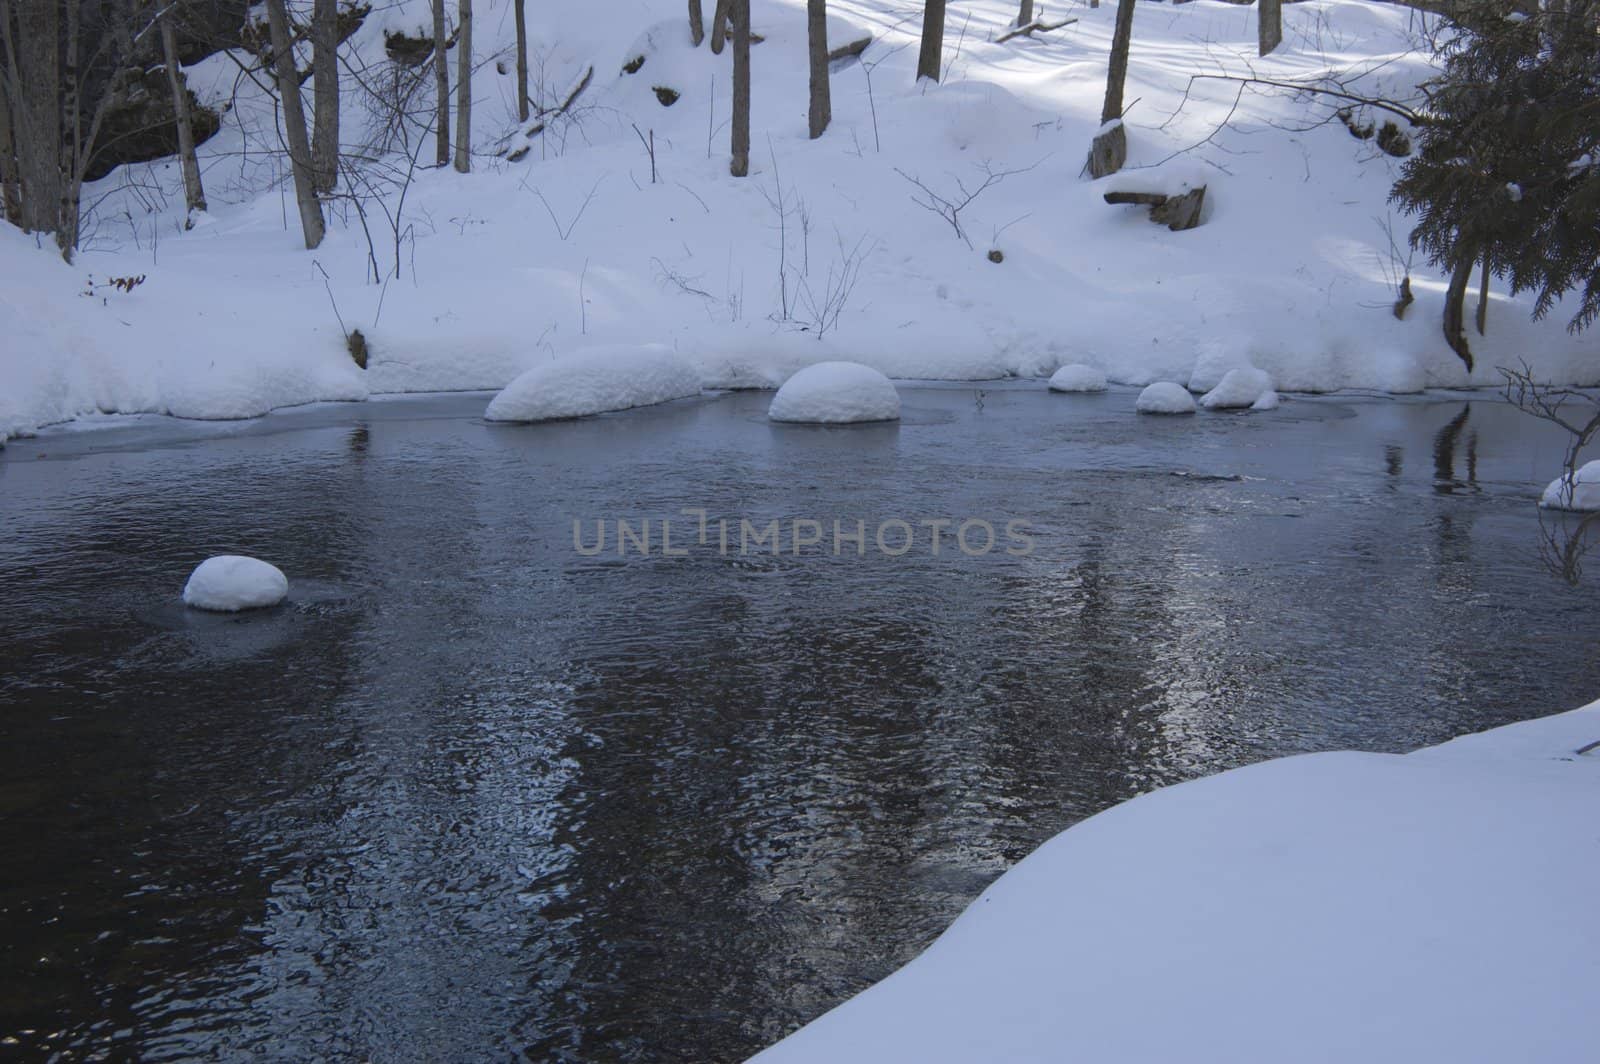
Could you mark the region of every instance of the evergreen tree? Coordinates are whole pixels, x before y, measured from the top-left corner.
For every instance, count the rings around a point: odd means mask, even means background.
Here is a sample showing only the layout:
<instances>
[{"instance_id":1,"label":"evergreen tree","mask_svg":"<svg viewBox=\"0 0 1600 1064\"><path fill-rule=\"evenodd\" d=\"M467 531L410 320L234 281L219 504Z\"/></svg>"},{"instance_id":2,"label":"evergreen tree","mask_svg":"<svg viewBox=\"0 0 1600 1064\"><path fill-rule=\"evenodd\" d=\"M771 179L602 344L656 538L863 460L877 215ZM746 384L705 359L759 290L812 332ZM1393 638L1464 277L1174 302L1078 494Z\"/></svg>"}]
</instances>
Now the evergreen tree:
<instances>
[{"instance_id":1,"label":"evergreen tree","mask_svg":"<svg viewBox=\"0 0 1600 1064\"><path fill-rule=\"evenodd\" d=\"M1564 293L1581 288L1583 297L1568 327L1578 332L1600 316L1600 28L1600 0L1548 0L1532 13L1497 0L1463 0L1451 7L1454 23L1440 47L1441 74L1426 86L1430 100L1416 153L1407 160L1392 197L1420 218L1410 240L1462 283L1452 283L1445 319L1446 337L1470 368L1461 303L1473 264L1482 260L1506 279L1514 292L1536 292L1535 317L1543 317Z\"/></svg>"}]
</instances>

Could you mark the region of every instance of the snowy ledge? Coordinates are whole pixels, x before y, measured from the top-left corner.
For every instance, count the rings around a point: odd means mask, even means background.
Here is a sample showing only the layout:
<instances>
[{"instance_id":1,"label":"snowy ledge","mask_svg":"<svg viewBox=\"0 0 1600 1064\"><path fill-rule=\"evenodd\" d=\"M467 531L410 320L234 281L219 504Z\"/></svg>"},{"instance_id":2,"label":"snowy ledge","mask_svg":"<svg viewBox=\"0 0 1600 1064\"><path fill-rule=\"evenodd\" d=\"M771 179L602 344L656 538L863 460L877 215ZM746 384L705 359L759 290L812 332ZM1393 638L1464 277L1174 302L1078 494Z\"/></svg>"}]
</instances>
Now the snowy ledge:
<instances>
[{"instance_id":1,"label":"snowy ledge","mask_svg":"<svg viewBox=\"0 0 1600 1064\"><path fill-rule=\"evenodd\" d=\"M1404 756L1329 752L1267 762L1140 796L1057 835L996 881L920 958L755 1058L763 1064L791 1062L974 1061L1559 1061L1593 1059L1593 1018L1600 1013L1600 821L1600 729L1600 701L1580 710L1469 736Z\"/></svg>"}]
</instances>

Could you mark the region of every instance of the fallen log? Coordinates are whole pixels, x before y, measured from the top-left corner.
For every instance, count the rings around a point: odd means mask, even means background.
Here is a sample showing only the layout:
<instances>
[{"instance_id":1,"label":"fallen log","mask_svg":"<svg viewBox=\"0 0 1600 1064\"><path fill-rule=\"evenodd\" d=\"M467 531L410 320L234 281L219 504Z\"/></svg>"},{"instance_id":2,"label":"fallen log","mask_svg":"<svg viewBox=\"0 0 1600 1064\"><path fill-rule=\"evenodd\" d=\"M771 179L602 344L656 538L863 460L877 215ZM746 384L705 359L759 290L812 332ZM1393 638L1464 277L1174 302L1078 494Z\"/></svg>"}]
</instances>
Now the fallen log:
<instances>
[{"instance_id":1,"label":"fallen log","mask_svg":"<svg viewBox=\"0 0 1600 1064\"><path fill-rule=\"evenodd\" d=\"M1047 22L1041 19L1037 19L1025 25L1011 29L996 39L994 43L1004 43L1020 36L1030 36L1034 33L1049 32L1077 22L1077 18L1068 18L1054 22Z\"/></svg>"}]
</instances>

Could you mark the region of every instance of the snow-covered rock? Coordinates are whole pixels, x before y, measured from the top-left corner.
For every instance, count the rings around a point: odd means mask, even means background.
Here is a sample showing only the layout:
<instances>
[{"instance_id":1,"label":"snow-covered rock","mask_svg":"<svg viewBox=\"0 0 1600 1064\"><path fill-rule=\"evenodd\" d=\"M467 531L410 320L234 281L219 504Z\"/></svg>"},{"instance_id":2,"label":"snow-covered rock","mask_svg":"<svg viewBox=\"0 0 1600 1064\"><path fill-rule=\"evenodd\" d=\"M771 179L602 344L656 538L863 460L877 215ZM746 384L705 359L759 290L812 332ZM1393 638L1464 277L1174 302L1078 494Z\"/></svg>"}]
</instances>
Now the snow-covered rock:
<instances>
[{"instance_id":1,"label":"snow-covered rock","mask_svg":"<svg viewBox=\"0 0 1600 1064\"><path fill-rule=\"evenodd\" d=\"M1053 391L1072 393L1104 391L1108 385L1105 374L1100 370L1084 364L1071 364L1060 367L1048 381L1048 388Z\"/></svg>"},{"instance_id":2,"label":"snow-covered rock","mask_svg":"<svg viewBox=\"0 0 1600 1064\"><path fill-rule=\"evenodd\" d=\"M208 611L233 612L274 606L283 601L288 591L288 580L283 572L271 564L248 556L222 555L206 559L192 573L183 590L183 601L189 606Z\"/></svg>"},{"instance_id":3,"label":"snow-covered rock","mask_svg":"<svg viewBox=\"0 0 1600 1064\"><path fill-rule=\"evenodd\" d=\"M827 424L837 424L897 420L900 416L900 400L894 385L884 374L873 368L854 362L835 361L815 364L796 373L779 389L769 408L768 416L773 421Z\"/></svg>"},{"instance_id":4,"label":"snow-covered rock","mask_svg":"<svg viewBox=\"0 0 1600 1064\"><path fill-rule=\"evenodd\" d=\"M1280 397L1276 390L1269 389L1261 394L1249 408L1254 411L1266 411L1276 409L1280 404Z\"/></svg>"},{"instance_id":5,"label":"snow-covered rock","mask_svg":"<svg viewBox=\"0 0 1600 1064\"><path fill-rule=\"evenodd\" d=\"M1251 407L1264 395L1273 390L1273 384L1269 375L1263 371L1252 367L1243 367L1230 370L1224 374L1219 383L1200 399L1200 405L1208 409L1231 409Z\"/></svg>"},{"instance_id":6,"label":"snow-covered rock","mask_svg":"<svg viewBox=\"0 0 1600 1064\"><path fill-rule=\"evenodd\" d=\"M1552 509L1585 512L1600 510L1600 459L1587 463L1578 469L1574 475L1565 474L1550 483L1546 488L1540 500L1540 507Z\"/></svg>"},{"instance_id":7,"label":"snow-covered rock","mask_svg":"<svg viewBox=\"0 0 1600 1064\"><path fill-rule=\"evenodd\" d=\"M1158 381L1147 386L1138 397L1136 404L1137 412L1147 414L1190 414L1195 412L1196 406L1193 396L1183 386L1171 381Z\"/></svg>"},{"instance_id":8,"label":"snow-covered rock","mask_svg":"<svg viewBox=\"0 0 1600 1064\"><path fill-rule=\"evenodd\" d=\"M1339 752L1284 758L1155 791L1081 822L1045 843L985 890L944 934L911 963L755 1058L754 1064L968 1064L974 1062L1296 1061L1305 1064L1592 1060L1595 1016L1600 1014L1600 923L1593 918L1600 863L1593 816L1600 793L1600 762L1575 753L1600 739L1600 703L1583 709L1463 738L1409 755Z\"/></svg>"},{"instance_id":9,"label":"snow-covered rock","mask_svg":"<svg viewBox=\"0 0 1600 1064\"><path fill-rule=\"evenodd\" d=\"M490 402L484 417L492 421L531 422L578 417L660 403L700 394L703 378L692 364L662 344L632 346L622 345L584 349L531 369L516 378Z\"/></svg>"}]
</instances>

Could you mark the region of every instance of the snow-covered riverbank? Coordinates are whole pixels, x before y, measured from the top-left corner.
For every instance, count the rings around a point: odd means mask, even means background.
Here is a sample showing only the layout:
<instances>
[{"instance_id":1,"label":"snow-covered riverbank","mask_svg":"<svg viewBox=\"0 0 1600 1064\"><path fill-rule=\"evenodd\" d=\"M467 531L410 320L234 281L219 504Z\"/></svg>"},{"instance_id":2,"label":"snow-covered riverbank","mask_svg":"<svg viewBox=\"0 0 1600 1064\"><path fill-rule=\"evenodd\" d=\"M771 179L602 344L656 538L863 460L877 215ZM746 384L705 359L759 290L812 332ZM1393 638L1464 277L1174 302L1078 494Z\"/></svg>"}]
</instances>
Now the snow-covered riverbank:
<instances>
[{"instance_id":1,"label":"snow-covered riverbank","mask_svg":"<svg viewBox=\"0 0 1600 1064\"><path fill-rule=\"evenodd\" d=\"M1473 735L1404 756L1331 752L1272 761L1148 794L1080 823L1045 844L985 891L950 929L914 962L756 1058L762 1064L803 1062L1242 1061L1579 1061L1593 1058L1593 1018L1600 1013L1600 931L1593 914L1600 883L1600 749L1598 703L1576 711Z\"/></svg>"},{"instance_id":2,"label":"snow-covered riverbank","mask_svg":"<svg viewBox=\"0 0 1600 1064\"><path fill-rule=\"evenodd\" d=\"M592 345L664 342L701 367L707 386L775 386L803 365L837 358L867 363L895 378L1047 377L1059 364L1086 363L1122 384L1171 379L1205 390L1229 369L1253 363L1282 391L1498 385L1496 367L1528 358L1540 377L1579 384L1600 380L1592 339L1566 335L1563 308L1532 324L1530 302L1492 286L1488 336L1473 336L1479 368L1469 375L1440 336L1443 280L1419 258L1410 264L1416 301L1403 322L1391 314L1408 224L1386 200L1400 162L1347 132L1324 99L1190 75L1223 71L1289 80L1337 76L1363 93L1409 99L1429 70L1417 11L1359 0L1314 0L1285 8L1285 44L1258 60L1254 8L1221 3L1140 4L1128 77L1130 169L1100 183L1079 174L1100 110L1114 5L1062 9L1078 21L1036 38L998 42L1016 3L976 0L951 17L944 84L914 83L916 6L833 0L832 40L874 37L863 57L833 70L833 125L820 141L806 140L805 4L789 0L756 6L754 173L744 181L727 176L728 56L691 47L680 0L623 0L597 20L585 5L546 5L532 15L537 99L555 101L592 65L595 77L573 113L553 122L519 163L501 157L516 126L505 63L511 39L510 0L479 0L475 172L419 169L410 183L367 192L331 206L328 241L307 253L293 227L271 101L222 54L188 70L196 92L226 113L222 132L200 148L212 212L184 233L178 168L170 162L123 167L86 190L85 248L73 267L13 229L0 233L0 438L96 410L234 419L290 404L412 390L499 388L540 362ZM1111 188L1207 184L1205 224L1178 234L1102 197ZM402 0L373 13L350 40L351 69L385 69L384 33L428 26L428 3ZM380 129L355 102L345 109L346 150L369 155ZM926 205L982 186L989 175L1005 175L960 212L960 232ZM372 357L364 371L345 352L345 332L363 331ZM654 139L656 181L639 135ZM666 108L654 88L680 93ZM130 292L111 279L143 278Z\"/></svg>"}]
</instances>

